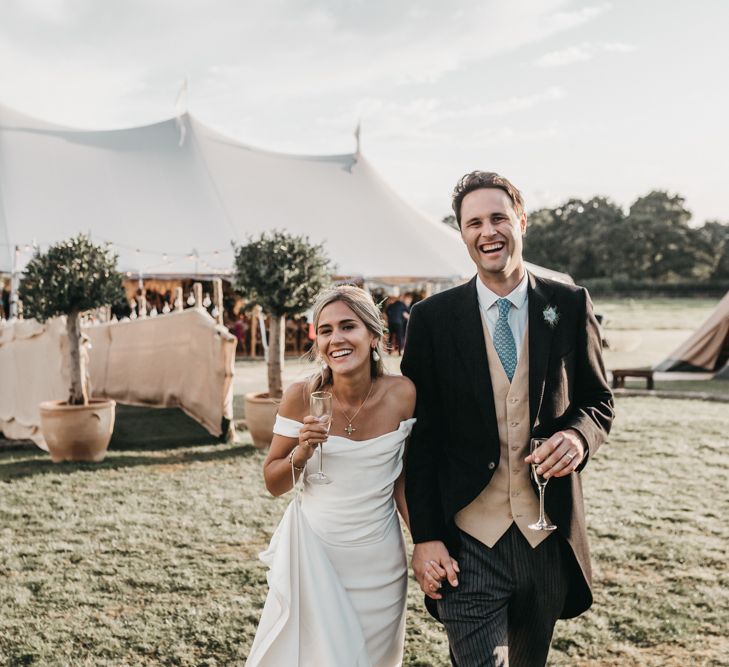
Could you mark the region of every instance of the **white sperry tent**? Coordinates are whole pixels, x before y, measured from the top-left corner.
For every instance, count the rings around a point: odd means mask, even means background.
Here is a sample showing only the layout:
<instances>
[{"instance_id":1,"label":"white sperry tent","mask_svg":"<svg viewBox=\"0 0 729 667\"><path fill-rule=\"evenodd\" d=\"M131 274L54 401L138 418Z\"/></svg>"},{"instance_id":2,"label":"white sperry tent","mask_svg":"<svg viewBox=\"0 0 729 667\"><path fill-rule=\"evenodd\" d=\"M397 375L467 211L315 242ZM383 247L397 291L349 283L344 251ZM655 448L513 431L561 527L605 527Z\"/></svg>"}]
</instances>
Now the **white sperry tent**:
<instances>
[{"instance_id":1,"label":"white sperry tent","mask_svg":"<svg viewBox=\"0 0 729 667\"><path fill-rule=\"evenodd\" d=\"M687 340L669 355L666 359L655 366L656 371L688 371L715 372L717 377L729 379L729 292L727 292L711 315Z\"/></svg>"},{"instance_id":2,"label":"white sperry tent","mask_svg":"<svg viewBox=\"0 0 729 667\"><path fill-rule=\"evenodd\" d=\"M242 243L250 235L273 229L308 235L313 242L323 242L340 275L386 281L401 277L450 282L473 274L473 266L456 232L440 222L430 220L401 200L383 181L361 153L327 156L299 156L274 153L246 146L211 129L188 114L148 126L106 131L75 130L34 119L0 105L0 272L18 274L32 255L34 243L42 247L82 232L89 233L93 241L110 241L119 255L119 268L130 277L208 277L229 275L233 264L231 242ZM531 266L536 273L571 282L569 276Z\"/></svg>"}]
</instances>

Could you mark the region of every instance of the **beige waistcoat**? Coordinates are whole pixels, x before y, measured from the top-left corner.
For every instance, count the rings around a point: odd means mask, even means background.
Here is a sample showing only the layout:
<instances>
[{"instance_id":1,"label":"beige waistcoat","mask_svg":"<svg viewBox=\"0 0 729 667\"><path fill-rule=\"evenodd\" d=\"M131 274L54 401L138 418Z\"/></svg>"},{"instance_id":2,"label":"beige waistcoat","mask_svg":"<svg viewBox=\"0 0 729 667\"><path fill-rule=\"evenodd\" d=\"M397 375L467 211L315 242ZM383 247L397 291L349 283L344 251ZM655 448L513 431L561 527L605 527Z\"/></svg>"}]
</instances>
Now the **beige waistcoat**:
<instances>
[{"instance_id":1,"label":"beige waistcoat","mask_svg":"<svg viewBox=\"0 0 729 667\"><path fill-rule=\"evenodd\" d=\"M547 538L551 533L529 529L528 524L536 522L539 515L539 502L530 483L530 466L523 461L528 454L530 437L528 330L525 334L514 378L510 384L496 350L482 314L482 320L495 407L500 445L500 461L488 485L471 503L455 515L455 522L459 528L489 547L493 546L514 522L533 548Z\"/></svg>"}]
</instances>

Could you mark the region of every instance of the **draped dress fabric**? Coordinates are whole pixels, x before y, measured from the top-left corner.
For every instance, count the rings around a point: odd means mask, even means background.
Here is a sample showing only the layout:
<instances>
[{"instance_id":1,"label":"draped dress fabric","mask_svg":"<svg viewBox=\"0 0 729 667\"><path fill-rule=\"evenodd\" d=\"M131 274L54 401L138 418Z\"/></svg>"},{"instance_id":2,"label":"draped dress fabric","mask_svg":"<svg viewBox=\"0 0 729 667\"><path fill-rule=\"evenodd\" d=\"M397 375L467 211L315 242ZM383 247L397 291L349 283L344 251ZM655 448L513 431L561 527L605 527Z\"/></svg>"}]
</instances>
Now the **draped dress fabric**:
<instances>
[{"instance_id":1,"label":"draped dress fabric","mask_svg":"<svg viewBox=\"0 0 729 667\"><path fill-rule=\"evenodd\" d=\"M318 469L318 452L307 462L302 493L291 502L261 559L268 567L269 591L255 638L246 665L250 667L312 666L323 667L396 667L402 663L407 586L407 568L404 542L393 496L394 483L401 473L404 445L416 419L400 422L397 430L367 440L356 441L332 434L323 446L324 473L333 481L328 485L319 486L308 483L306 475ZM297 437L302 423L278 415L273 432L286 437Z\"/></svg>"}]
</instances>

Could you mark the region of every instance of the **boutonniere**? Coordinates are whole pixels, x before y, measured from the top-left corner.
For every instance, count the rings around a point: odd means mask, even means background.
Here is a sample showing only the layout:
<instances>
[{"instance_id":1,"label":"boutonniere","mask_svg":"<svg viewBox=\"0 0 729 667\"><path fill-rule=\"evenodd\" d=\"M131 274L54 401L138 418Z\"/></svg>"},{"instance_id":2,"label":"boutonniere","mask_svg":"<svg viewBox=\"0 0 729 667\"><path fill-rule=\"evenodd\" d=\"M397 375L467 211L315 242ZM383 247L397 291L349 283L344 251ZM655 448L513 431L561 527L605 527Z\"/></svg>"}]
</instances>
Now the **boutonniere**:
<instances>
[{"instance_id":1,"label":"boutonniere","mask_svg":"<svg viewBox=\"0 0 729 667\"><path fill-rule=\"evenodd\" d=\"M559 314L556 306L549 305L544 309L542 314L545 322L553 329L559 321Z\"/></svg>"}]
</instances>

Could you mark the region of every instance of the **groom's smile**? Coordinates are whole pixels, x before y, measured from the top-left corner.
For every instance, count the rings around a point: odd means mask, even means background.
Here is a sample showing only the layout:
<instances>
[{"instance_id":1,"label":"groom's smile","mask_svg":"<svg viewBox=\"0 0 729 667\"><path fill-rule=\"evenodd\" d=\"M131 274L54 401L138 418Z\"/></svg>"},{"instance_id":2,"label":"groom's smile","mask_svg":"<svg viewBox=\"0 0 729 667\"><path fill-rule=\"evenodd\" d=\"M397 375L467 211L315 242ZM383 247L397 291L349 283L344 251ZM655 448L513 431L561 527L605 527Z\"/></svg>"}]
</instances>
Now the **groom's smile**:
<instances>
[{"instance_id":1,"label":"groom's smile","mask_svg":"<svg viewBox=\"0 0 729 667\"><path fill-rule=\"evenodd\" d=\"M480 188L469 193L463 198L461 206L461 235L484 283L488 283L490 279L502 280L514 276L521 276L523 272L522 251L522 236L526 230L526 215L518 215L506 193L498 188Z\"/></svg>"},{"instance_id":2,"label":"groom's smile","mask_svg":"<svg viewBox=\"0 0 729 667\"><path fill-rule=\"evenodd\" d=\"M485 254L494 254L502 250L506 245L504 242L495 242L493 243L485 243L479 246L480 251Z\"/></svg>"}]
</instances>

